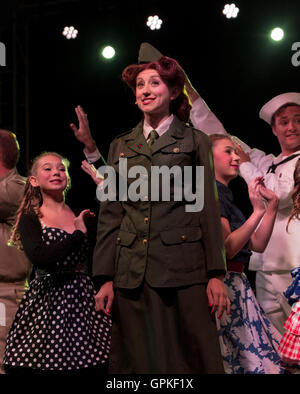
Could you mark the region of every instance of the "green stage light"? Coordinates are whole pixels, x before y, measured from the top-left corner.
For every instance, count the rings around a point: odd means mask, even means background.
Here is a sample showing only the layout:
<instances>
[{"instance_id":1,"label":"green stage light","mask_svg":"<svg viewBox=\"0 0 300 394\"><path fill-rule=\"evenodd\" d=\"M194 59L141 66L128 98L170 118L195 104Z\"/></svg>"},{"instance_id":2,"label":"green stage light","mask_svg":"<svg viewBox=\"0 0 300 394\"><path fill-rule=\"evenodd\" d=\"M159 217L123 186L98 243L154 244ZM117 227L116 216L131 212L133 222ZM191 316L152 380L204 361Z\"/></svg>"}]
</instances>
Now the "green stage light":
<instances>
[{"instance_id":1,"label":"green stage light","mask_svg":"<svg viewBox=\"0 0 300 394\"><path fill-rule=\"evenodd\" d=\"M111 46L107 46L103 48L101 52L102 56L106 59L112 59L115 55L115 49Z\"/></svg>"},{"instance_id":2,"label":"green stage light","mask_svg":"<svg viewBox=\"0 0 300 394\"><path fill-rule=\"evenodd\" d=\"M271 38L275 41L279 41L282 40L284 36L284 32L281 28L277 27L278 28L274 28L271 32L271 36L270 34Z\"/></svg>"}]
</instances>

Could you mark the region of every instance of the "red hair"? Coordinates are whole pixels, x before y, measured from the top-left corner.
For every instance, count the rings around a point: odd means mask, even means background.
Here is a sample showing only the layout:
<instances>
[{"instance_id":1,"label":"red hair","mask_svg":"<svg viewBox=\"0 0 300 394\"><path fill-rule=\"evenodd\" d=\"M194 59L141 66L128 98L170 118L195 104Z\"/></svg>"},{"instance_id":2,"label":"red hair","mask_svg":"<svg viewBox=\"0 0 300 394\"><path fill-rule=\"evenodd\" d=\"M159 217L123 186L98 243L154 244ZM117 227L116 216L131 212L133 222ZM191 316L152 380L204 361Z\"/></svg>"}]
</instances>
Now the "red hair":
<instances>
[{"instance_id":1,"label":"red hair","mask_svg":"<svg viewBox=\"0 0 300 394\"><path fill-rule=\"evenodd\" d=\"M135 64L127 66L122 73L122 79L133 91L135 94L136 84L136 80L139 73L147 69L152 69L156 70L165 84L170 88L177 88L181 92L176 99L171 102L170 107L170 112L178 116L182 121L186 122L188 121L191 107L187 97L183 91L185 80L185 76L183 71L175 59L163 56L161 58L153 62L142 64Z\"/></svg>"}]
</instances>

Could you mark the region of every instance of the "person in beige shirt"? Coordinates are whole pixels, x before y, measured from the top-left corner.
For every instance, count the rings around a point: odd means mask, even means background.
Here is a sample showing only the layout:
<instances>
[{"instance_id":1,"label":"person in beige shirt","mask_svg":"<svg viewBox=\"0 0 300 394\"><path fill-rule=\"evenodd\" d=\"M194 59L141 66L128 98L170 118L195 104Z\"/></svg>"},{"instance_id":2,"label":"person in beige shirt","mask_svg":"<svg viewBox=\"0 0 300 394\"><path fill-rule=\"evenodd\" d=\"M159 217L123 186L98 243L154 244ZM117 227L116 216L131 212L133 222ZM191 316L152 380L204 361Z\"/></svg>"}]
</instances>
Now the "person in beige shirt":
<instances>
[{"instance_id":1,"label":"person in beige shirt","mask_svg":"<svg viewBox=\"0 0 300 394\"><path fill-rule=\"evenodd\" d=\"M26 179L18 174L16 167L19 156L19 147L18 142L14 134L6 130L0 129L0 257L0 355L0 374L4 373L2 366L3 356L7 335L17 309L18 303L24 292L26 284L30 271L30 263L23 251L8 245L8 243L18 208L23 198L24 188Z\"/></svg>"}]
</instances>

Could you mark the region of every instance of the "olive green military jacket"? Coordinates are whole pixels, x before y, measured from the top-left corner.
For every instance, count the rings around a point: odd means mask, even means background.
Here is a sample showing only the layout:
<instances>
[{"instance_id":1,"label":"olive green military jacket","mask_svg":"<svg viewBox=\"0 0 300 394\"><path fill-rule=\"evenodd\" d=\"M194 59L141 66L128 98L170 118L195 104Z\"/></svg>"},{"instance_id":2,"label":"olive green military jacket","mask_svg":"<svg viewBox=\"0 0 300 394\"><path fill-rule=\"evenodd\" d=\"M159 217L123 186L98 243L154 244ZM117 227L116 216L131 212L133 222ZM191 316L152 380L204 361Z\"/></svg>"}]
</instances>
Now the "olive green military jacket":
<instances>
[{"instance_id":1,"label":"olive green military jacket","mask_svg":"<svg viewBox=\"0 0 300 394\"><path fill-rule=\"evenodd\" d=\"M186 125L175 117L168 131L155 141L151 151L144 137L142 122L130 132L120 135L111 144L107 163L113 167L118 176L120 158L126 158L128 172L134 166L141 166L147 170L149 185L151 184L151 166L178 166L183 170L185 166L204 166L204 206L200 212L186 212L187 201L174 201L174 182L170 181L170 201L151 201L150 188L148 196L141 196L140 201L118 201L101 201L98 223L97 240L94 252L93 276L107 276L113 278L115 287L132 289L138 287L144 280L153 287L175 287L207 282L210 276L217 272L225 273L225 255L215 180L210 140L204 133ZM128 177L128 189L137 179Z\"/></svg>"},{"instance_id":2,"label":"olive green military jacket","mask_svg":"<svg viewBox=\"0 0 300 394\"><path fill-rule=\"evenodd\" d=\"M24 283L29 274L30 268L30 263L24 253L15 247L7 246L7 243L10 237L12 227L15 220L17 210L23 198L26 179L18 174L15 169L13 169L0 178L0 282L5 283Z\"/></svg>"}]
</instances>

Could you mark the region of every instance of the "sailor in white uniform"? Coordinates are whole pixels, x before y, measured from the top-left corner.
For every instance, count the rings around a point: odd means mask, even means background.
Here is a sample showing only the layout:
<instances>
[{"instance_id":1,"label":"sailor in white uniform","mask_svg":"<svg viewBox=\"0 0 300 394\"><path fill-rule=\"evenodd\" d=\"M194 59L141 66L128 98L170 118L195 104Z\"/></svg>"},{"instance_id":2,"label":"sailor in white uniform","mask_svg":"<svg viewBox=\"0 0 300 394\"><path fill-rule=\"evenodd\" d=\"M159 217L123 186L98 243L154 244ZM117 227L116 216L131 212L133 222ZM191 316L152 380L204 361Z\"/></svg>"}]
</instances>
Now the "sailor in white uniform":
<instances>
[{"instance_id":1,"label":"sailor in white uniform","mask_svg":"<svg viewBox=\"0 0 300 394\"><path fill-rule=\"evenodd\" d=\"M290 270L299 266L300 258L300 221L296 219L291 221L288 232L286 230L286 225L292 209L292 193L294 185L293 175L296 163L300 156L300 93L291 92L282 94L273 98L262 107L259 114L260 118L264 120L271 125L272 131L277 138L281 148L280 156L275 157L271 154L267 155L261 150L251 148L237 138L235 139L241 147L240 152L241 159L240 174L248 184L256 176L263 176L266 187L271 189L279 198L279 207L272 235L264 253L253 253L250 262L249 270L256 271L256 296L265 313L277 329L282 333L284 332L283 325L290 312L290 308L283 294L291 282ZM203 117L204 102L199 95L192 103L191 120L195 128L200 126L199 120ZM216 130L222 133L221 127L216 125Z\"/></svg>"}]
</instances>

